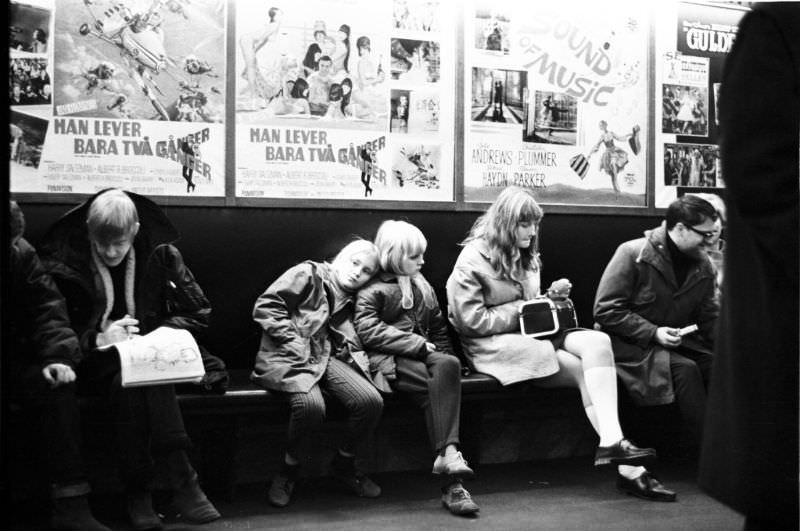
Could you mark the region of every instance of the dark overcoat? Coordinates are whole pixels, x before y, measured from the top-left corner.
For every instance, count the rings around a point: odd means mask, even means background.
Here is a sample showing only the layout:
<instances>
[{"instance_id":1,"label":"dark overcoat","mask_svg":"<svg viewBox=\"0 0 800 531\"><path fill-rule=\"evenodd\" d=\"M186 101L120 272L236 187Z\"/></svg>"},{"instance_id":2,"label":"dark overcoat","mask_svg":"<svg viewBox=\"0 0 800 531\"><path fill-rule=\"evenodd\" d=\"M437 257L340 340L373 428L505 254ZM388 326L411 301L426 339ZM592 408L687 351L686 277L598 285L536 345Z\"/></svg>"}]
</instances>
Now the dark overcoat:
<instances>
[{"instance_id":1,"label":"dark overcoat","mask_svg":"<svg viewBox=\"0 0 800 531\"><path fill-rule=\"evenodd\" d=\"M699 326L698 332L684 337L680 349L708 355L712 350L712 338L718 314L718 302L715 296L715 275L710 259L698 260L690 269L682 284L678 285L666 240L667 236L666 223L659 227L645 233L645 237L621 244L609 262L599 282L595 300L594 315L598 327L610 335L618 374L634 402L640 405L658 405L670 403L675 400L669 361L671 351L655 342L655 334L658 327L666 326L678 328L694 324Z\"/></svg>"},{"instance_id":2,"label":"dark overcoat","mask_svg":"<svg viewBox=\"0 0 800 531\"><path fill-rule=\"evenodd\" d=\"M800 124L800 3L772 3L759 4L740 24L735 44L726 61L720 99L721 157L726 185L728 222L721 324L711 381L700 470L700 486L716 498L750 517L783 524L794 530L798 525L798 222L798 139Z\"/></svg>"}]
</instances>

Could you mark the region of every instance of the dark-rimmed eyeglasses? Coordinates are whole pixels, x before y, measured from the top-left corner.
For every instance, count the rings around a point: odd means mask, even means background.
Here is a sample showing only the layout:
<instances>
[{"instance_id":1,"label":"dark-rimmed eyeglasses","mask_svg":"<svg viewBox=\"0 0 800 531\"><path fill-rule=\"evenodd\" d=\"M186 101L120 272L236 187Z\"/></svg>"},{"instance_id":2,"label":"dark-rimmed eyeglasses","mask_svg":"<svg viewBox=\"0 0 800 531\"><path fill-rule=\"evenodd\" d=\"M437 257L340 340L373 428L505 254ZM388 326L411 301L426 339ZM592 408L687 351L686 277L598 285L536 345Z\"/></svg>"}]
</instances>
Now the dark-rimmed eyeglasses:
<instances>
[{"instance_id":1,"label":"dark-rimmed eyeglasses","mask_svg":"<svg viewBox=\"0 0 800 531\"><path fill-rule=\"evenodd\" d=\"M716 236L718 232L716 230L704 231L699 230L690 225L686 224L684 226L690 230L701 236L705 239L710 239Z\"/></svg>"}]
</instances>

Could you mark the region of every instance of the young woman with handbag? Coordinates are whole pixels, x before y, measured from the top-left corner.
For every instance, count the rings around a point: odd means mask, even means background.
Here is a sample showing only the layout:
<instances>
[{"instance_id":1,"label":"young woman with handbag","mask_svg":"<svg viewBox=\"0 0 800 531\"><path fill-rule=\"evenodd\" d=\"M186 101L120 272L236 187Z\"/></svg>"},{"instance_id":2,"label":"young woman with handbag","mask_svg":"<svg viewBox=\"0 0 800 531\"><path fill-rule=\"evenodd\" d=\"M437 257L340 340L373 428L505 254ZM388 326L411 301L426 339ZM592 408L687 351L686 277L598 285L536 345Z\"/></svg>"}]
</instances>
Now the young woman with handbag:
<instances>
[{"instance_id":1,"label":"young woman with handbag","mask_svg":"<svg viewBox=\"0 0 800 531\"><path fill-rule=\"evenodd\" d=\"M476 371L495 376L504 386L527 380L539 387L577 387L580 391L587 417L600 438L594 465L618 464L618 488L635 495L653 491L652 481L656 481L643 466L656 458L654 449L637 447L623 436L617 411L617 385L613 354L608 336L602 332L575 327L560 330L552 336L537 339L520 333L520 307L526 302L540 296L541 263L538 251L538 234L543 212L528 189L509 187L504 190L486 212L473 225L447 283L448 317L460 336L465 355ZM554 300L567 298L572 286L566 278L551 283L546 295ZM673 502L676 495L661 486L661 498L647 498Z\"/></svg>"}]
</instances>

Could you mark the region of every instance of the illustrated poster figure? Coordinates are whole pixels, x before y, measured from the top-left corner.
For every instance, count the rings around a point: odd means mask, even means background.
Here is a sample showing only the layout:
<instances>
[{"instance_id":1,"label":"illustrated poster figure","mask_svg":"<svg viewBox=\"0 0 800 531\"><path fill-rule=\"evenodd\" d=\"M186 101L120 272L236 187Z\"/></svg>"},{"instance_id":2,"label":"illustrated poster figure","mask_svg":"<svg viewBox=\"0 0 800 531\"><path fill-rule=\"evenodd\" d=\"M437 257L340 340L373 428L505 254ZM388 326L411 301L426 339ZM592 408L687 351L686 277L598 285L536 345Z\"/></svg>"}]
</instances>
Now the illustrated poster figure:
<instances>
[{"instance_id":1,"label":"illustrated poster figure","mask_svg":"<svg viewBox=\"0 0 800 531\"><path fill-rule=\"evenodd\" d=\"M601 135L598 141L593 147L589 153L589 157L596 152L602 146L606 147L600 158L599 169L611 177L612 186L616 194L620 193L617 178L620 171L622 171L629 161L627 152L615 145L614 140L626 141L638 132L635 127L631 133L624 135L618 135L613 132L608 130L607 122L602 120L598 123L601 130Z\"/></svg>"},{"instance_id":2,"label":"illustrated poster figure","mask_svg":"<svg viewBox=\"0 0 800 531\"><path fill-rule=\"evenodd\" d=\"M372 196L373 190L370 186L370 184L372 173L372 165L374 161L373 153L364 146L360 150L359 154L362 160L361 163L361 182L365 186L364 197Z\"/></svg>"},{"instance_id":3,"label":"illustrated poster figure","mask_svg":"<svg viewBox=\"0 0 800 531\"><path fill-rule=\"evenodd\" d=\"M249 94L251 99L251 108L255 109L257 101L264 107L280 87L271 85L260 71L256 55L268 42L277 36L281 25L283 14L280 8L272 7L268 10L269 21L262 32L245 34L240 39L239 43L242 51L245 66L242 76L248 83L246 90Z\"/></svg>"}]
</instances>

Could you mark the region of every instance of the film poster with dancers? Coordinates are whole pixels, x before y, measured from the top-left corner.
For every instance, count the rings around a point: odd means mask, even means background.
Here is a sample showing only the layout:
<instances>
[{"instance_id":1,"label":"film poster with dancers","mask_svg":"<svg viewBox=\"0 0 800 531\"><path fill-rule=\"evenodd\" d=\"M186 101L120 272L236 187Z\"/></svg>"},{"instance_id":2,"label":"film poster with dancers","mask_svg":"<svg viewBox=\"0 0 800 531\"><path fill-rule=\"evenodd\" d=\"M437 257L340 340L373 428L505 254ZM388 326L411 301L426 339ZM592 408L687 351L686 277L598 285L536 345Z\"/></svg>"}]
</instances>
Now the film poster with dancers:
<instances>
[{"instance_id":1,"label":"film poster with dancers","mask_svg":"<svg viewBox=\"0 0 800 531\"><path fill-rule=\"evenodd\" d=\"M439 99L455 92L455 21L448 15L456 9L453 0L313 0L301 3L279 0L274 2L246 1L236 2L235 100L236 156L236 198L453 201L454 105L441 105Z\"/></svg>"},{"instance_id":2,"label":"film poster with dancers","mask_svg":"<svg viewBox=\"0 0 800 531\"><path fill-rule=\"evenodd\" d=\"M33 85L38 96L11 105L10 124L13 140L11 156L11 191L16 193L85 194L113 186L152 196L221 197L225 195L224 149L226 0L69 0L29 1L11 4L12 61L19 57L17 80L23 89Z\"/></svg>"},{"instance_id":3,"label":"film poster with dancers","mask_svg":"<svg viewBox=\"0 0 800 531\"><path fill-rule=\"evenodd\" d=\"M646 4L631 1L611 8L605 4L573 1L529 3L500 0L472 0L464 6L465 50L465 112L464 193L466 202L491 202L505 186L516 185L531 188L540 202L550 204L626 207L646 207L648 115L647 54L649 38L649 18Z\"/></svg>"},{"instance_id":4,"label":"film poster with dancers","mask_svg":"<svg viewBox=\"0 0 800 531\"><path fill-rule=\"evenodd\" d=\"M664 208L678 196L688 192L722 193L724 178L719 158L717 109L724 62L735 40L739 22L747 8L730 4L701 4L690 2L660 3L655 9L656 30L655 39L656 96L661 100L654 107L656 124L654 154L655 164L655 206Z\"/></svg>"}]
</instances>

